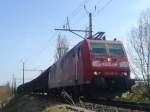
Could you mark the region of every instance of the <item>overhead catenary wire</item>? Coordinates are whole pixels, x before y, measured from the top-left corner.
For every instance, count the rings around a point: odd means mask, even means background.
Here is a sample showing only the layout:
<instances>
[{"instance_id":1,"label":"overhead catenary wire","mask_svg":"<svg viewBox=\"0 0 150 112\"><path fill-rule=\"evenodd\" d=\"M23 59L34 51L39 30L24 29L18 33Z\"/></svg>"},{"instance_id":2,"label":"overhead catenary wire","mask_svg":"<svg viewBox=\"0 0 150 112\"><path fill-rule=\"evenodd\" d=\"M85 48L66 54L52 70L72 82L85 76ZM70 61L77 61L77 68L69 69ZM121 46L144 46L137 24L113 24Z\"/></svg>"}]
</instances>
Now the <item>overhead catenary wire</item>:
<instances>
[{"instance_id":1,"label":"overhead catenary wire","mask_svg":"<svg viewBox=\"0 0 150 112\"><path fill-rule=\"evenodd\" d=\"M99 9L98 9L97 13L92 17L94 18L100 13L107 7L108 7L108 5L114 0L110 0L108 1Z\"/></svg>"},{"instance_id":2,"label":"overhead catenary wire","mask_svg":"<svg viewBox=\"0 0 150 112\"><path fill-rule=\"evenodd\" d=\"M94 10L89 12L91 12L93 16L92 18L94 19L98 14L99 16L99 12L100 14L107 6L108 8L108 5L114 0L110 0L105 3L102 7L98 8L97 5L101 2L103 1L101 0L99 0L93 5L90 6L96 9L96 11ZM78 24L80 20L81 22L81 18L84 18L83 15L79 18L78 17L78 21L76 22L73 23L73 25L77 23L78 22ZM82 6L82 9L84 9L84 5L88 4L90 2L86 3ZM92 0L92 2L93 2L93 1ZM91 2L91 4L92 4L92 3ZM95 12L95 13L94 14L94 12ZM86 23L87 25L87 22ZM84 24L84 26L85 26L85 25Z\"/></svg>"},{"instance_id":3,"label":"overhead catenary wire","mask_svg":"<svg viewBox=\"0 0 150 112\"><path fill-rule=\"evenodd\" d=\"M90 0L83 0L76 9L73 10L69 17L71 19L78 15L84 5L84 4L88 4Z\"/></svg>"},{"instance_id":4,"label":"overhead catenary wire","mask_svg":"<svg viewBox=\"0 0 150 112\"><path fill-rule=\"evenodd\" d=\"M80 9L82 9L84 4L86 4L90 1L88 0L83 0L76 9L72 11L70 15L72 16L68 16L72 18L74 17L79 13ZM47 48L48 45L47 44L47 46L43 48L40 50L40 54L42 54L41 51L44 52L46 48L47 50L48 46ZM107 2L106 6L105 4L104 7L103 6L101 10L105 8L112 0L108 1L110 2ZM54 38L55 38L56 33L53 33L51 37ZM25 62L29 60L28 59L31 57L28 57L25 61ZM98 3L102 0L98 0L100 1L96 3ZM49 40L53 40L51 38ZM99 13L99 12L98 11L98 13ZM51 42L52 41L50 41L50 42Z\"/></svg>"},{"instance_id":5,"label":"overhead catenary wire","mask_svg":"<svg viewBox=\"0 0 150 112\"><path fill-rule=\"evenodd\" d=\"M81 10L82 5L89 2L89 0L83 0L76 9L73 10L70 15L72 15L68 17L72 18L74 17L78 14L76 13L79 13L80 8ZM54 39L55 38L56 39L57 32L56 34L56 32L52 34L54 35L50 36ZM42 49L42 53L49 47L47 46ZM49 39L49 43L52 42L52 39ZM64 19L64 21L65 21L65 20ZM41 52L40 53L41 55ZM35 67L34 66L34 68L35 68Z\"/></svg>"},{"instance_id":6,"label":"overhead catenary wire","mask_svg":"<svg viewBox=\"0 0 150 112\"><path fill-rule=\"evenodd\" d=\"M89 0L83 0L78 6L77 8L72 11L69 17L72 18L76 16L79 12L79 11L82 7L82 5L89 2ZM57 33L55 31L51 36L51 37L48 41L50 42L48 43L55 42L54 39L56 39L56 37ZM40 51L38 57L42 55L42 53L44 53L48 48L49 44L47 44L45 48L44 46ZM30 55L27 59L26 57L25 63L26 62L30 59L31 60L30 58L32 57ZM63 21L63 23L64 23L64 22ZM37 58L37 55L36 56ZM34 68L35 68L35 67L34 66Z\"/></svg>"},{"instance_id":7,"label":"overhead catenary wire","mask_svg":"<svg viewBox=\"0 0 150 112\"><path fill-rule=\"evenodd\" d=\"M83 0L75 10L74 9L72 13L71 11L71 16L67 16L71 18L72 18L76 17L79 13L79 11L80 13L82 8L83 10L83 4L85 4L89 3L89 0ZM40 50L39 54L40 55L36 55L36 59L37 57L38 56L39 57L40 56L50 47L47 47L51 44L47 44L45 48L45 46ZM49 43L54 42L54 38L55 40L56 38L57 33L55 32L53 33L52 34L50 40L49 38ZM108 0L110 1L108 2L99 10L98 9L98 13L96 14L99 14L103 9L104 11L105 7L107 7L110 3L112 0ZM25 62L29 61L31 57L29 56L27 59L26 57L26 61ZM78 20L78 22L79 22L79 21ZM32 63L33 63L33 62L32 61ZM34 68L35 68L35 67L34 66Z\"/></svg>"},{"instance_id":8,"label":"overhead catenary wire","mask_svg":"<svg viewBox=\"0 0 150 112\"><path fill-rule=\"evenodd\" d=\"M93 4L93 9L94 7L93 11L87 10L89 11L85 10L86 12L87 14L87 12L92 14L92 19L94 20L96 16L104 10L112 1L112 0L107 1L101 8L98 8L97 5L98 4L101 2L102 2L102 0L98 0L94 6ZM87 23L83 26L85 27L86 26L88 22L85 22ZM85 3L83 8L85 9Z\"/></svg>"},{"instance_id":9,"label":"overhead catenary wire","mask_svg":"<svg viewBox=\"0 0 150 112\"><path fill-rule=\"evenodd\" d=\"M85 0L85 3L84 1L81 5L80 3L80 7L78 11L78 12L74 17L77 17L77 16L80 12L84 11L83 8L84 10L84 5L86 5L90 4L91 1L89 0ZM76 18L76 20L72 21L74 20L71 20L72 24L72 26L73 26L81 21L84 17L84 13L82 13L82 14L79 18L79 15L78 18ZM92 4L92 3L91 2L91 4Z\"/></svg>"}]
</instances>

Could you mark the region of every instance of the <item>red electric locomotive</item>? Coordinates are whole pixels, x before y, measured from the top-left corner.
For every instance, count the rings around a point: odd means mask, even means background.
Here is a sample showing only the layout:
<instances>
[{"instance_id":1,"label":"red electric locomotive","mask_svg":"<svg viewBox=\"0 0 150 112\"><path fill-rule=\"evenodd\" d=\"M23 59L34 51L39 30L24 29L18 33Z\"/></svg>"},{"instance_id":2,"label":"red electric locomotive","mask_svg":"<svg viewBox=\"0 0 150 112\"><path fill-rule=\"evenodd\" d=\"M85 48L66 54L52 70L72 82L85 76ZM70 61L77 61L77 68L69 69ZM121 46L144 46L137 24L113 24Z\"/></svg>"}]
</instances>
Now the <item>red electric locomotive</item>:
<instances>
[{"instance_id":1,"label":"red electric locomotive","mask_svg":"<svg viewBox=\"0 0 150 112\"><path fill-rule=\"evenodd\" d=\"M105 97L119 95L123 92L129 90L134 83L130 78L130 71L128 59L122 42L121 41L113 40L114 41L108 40L102 40L95 38L88 38L90 39L85 39L79 43L74 47L60 59L55 63L51 66L36 79L20 87L26 88L26 92L50 92L52 91L59 92L64 89L70 93L72 94L81 95L103 96ZM18 88L19 92L21 89Z\"/></svg>"},{"instance_id":2,"label":"red electric locomotive","mask_svg":"<svg viewBox=\"0 0 150 112\"><path fill-rule=\"evenodd\" d=\"M130 71L129 64L125 50L123 46L122 42L118 41L101 40L91 38L93 39L86 39L81 42L78 44L72 49L62 58L52 66L50 67L49 72L49 80L48 84L49 89L54 88L67 88L65 89L75 86L79 89L75 90L81 93L90 93L94 94L98 93L100 95L106 95L107 92L107 96L116 95L121 93L130 89L133 84L133 82L130 78Z\"/></svg>"}]
</instances>

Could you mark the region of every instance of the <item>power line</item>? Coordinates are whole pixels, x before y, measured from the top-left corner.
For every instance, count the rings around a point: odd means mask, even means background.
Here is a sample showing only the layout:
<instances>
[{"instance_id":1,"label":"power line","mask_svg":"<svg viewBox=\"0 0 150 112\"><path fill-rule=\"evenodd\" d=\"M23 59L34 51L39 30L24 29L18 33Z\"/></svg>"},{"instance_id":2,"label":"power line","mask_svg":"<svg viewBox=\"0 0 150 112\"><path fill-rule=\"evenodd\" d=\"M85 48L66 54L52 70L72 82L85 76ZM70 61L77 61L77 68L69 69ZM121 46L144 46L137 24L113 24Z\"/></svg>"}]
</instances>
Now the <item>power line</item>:
<instances>
[{"instance_id":1,"label":"power line","mask_svg":"<svg viewBox=\"0 0 150 112\"><path fill-rule=\"evenodd\" d=\"M69 17L72 18L76 16L77 16L77 13L78 15L80 10L81 12L80 8L81 10L84 5L85 4L89 3L89 0L85 0L83 1L82 1L78 7L73 11L71 16Z\"/></svg>"},{"instance_id":2,"label":"power line","mask_svg":"<svg viewBox=\"0 0 150 112\"><path fill-rule=\"evenodd\" d=\"M95 17L105 9L112 1L113 0L108 0L110 1L106 2L106 4L101 8L97 11L97 13L93 18Z\"/></svg>"},{"instance_id":3,"label":"power line","mask_svg":"<svg viewBox=\"0 0 150 112\"><path fill-rule=\"evenodd\" d=\"M89 2L89 0L83 0L76 9L74 9L70 15L72 15L70 17L72 18L76 16L81 10L80 10L84 4L88 4ZM109 0L97 13L98 14L106 8L112 1L113 0ZM46 51L47 48L48 50L49 43L47 46L42 49L41 50L38 56L42 54L42 53ZM57 33L53 33L50 39L49 38L49 42L53 42L52 41L54 38L56 34ZM28 61L28 59L31 57L29 57L25 60ZM98 4L101 0L97 2ZM52 38L52 39L51 40L51 38ZM37 56L37 55L36 54L36 56Z\"/></svg>"},{"instance_id":4,"label":"power line","mask_svg":"<svg viewBox=\"0 0 150 112\"><path fill-rule=\"evenodd\" d=\"M73 10L70 15L72 16L68 16L72 18L74 17L78 14L76 13L79 13L80 10L84 4L89 2L89 0L83 0L76 9ZM56 34L56 32L50 37L54 38ZM46 48L42 49L42 52L49 47L47 45ZM49 39L50 42L52 42L52 39ZM41 55L41 52L40 53Z\"/></svg>"},{"instance_id":5,"label":"power line","mask_svg":"<svg viewBox=\"0 0 150 112\"><path fill-rule=\"evenodd\" d=\"M53 42L55 38L54 38L56 34L56 32L52 34L48 41L48 44L40 50L39 51L38 55L36 55L36 57L39 56L38 57L42 55L49 47L47 46L49 46L51 42ZM31 57L28 57L26 61L26 63L29 59L30 58L31 60ZM29 64L29 63L28 62L28 64Z\"/></svg>"},{"instance_id":6,"label":"power line","mask_svg":"<svg viewBox=\"0 0 150 112\"><path fill-rule=\"evenodd\" d=\"M71 16L69 17L74 18L78 13L82 10L80 10L84 4L89 2L89 0L83 0L75 10L74 9L72 13L71 11ZM47 48L48 50L48 46L51 44L48 44L48 45L40 50L39 55L36 55L36 57L41 55L42 53L46 51ZM56 37L55 34L56 36L56 32L52 34L50 39L49 40L48 39L49 43L53 42ZM26 59L24 62L28 62L26 61L31 60L31 56L30 56L27 58ZM23 79L23 84L24 82L24 78ZM24 75L22 76L24 77ZM33 58L33 57L32 56L32 58ZM23 74L24 74L24 73L23 72Z\"/></svg>"},{"instance_id":7,"label":"power line","mask_svg":"<svg viewBox=\"0 0 150 112\"><path fill-rule=\"evenodd\" d=\"M87 5L88 4L90 0L86 0L81 3L83 4L80 4L80 8L77 10L77 14L73 17L76 17L83 9L84 5ZM78 22L81 21L81 18L83 18L83 13L79 18L75 19L77 20L73 22L72 26L73 26ZM76 22L76 21L77 21L77 22Z\"/></svg>"},{"instance_id":8,"label":"power line","mask_svg":"<svg viewBox=\"0 0 150 112\"><path fill-rule=\"evenodd\" d=\"M112 1L113 0L110 0L106 2L103 7L100 8L97 12L96 14L95 12L95 16L94 14L93 19L106 8ZM96 4L98 4L103 0L99 0L99 2L98 0ZM97 10L97 8L95 4L95 10L92 11L93 14L93 11ZM81 16L81 18L82 18L82 17ZM80 18L80 20L81 20L81 19ZM78 22L79 22L79 21L78 20ZM86 22L86 24L87 24L87 23Z\"/></svg>"},{"instance_id":9,"label":"power line","mask_svg":"<svg viewBox=\"0 0 150 112\"><path fill-rule=\"evenodd\" d=\"M69 16L73 18L76 14L77 15L78 12L79 14L79 9L83 6L81 5L85 5L84 4L89 2L89 0L83 0L76 9L73 10L70 15L72 16ZM55 38L53 37L57 37L54 35L56 35L56 31L55 34L54 32L49 40L49 42L53 42L51 41ZM49 44L41 50L40 55L48 48ZM28 57L27 60L29 59ZM52 38L52 39L51 40L51 38ZM42 52L42 53L41 54L41 52Z\"/></svg>"}]
</instances>

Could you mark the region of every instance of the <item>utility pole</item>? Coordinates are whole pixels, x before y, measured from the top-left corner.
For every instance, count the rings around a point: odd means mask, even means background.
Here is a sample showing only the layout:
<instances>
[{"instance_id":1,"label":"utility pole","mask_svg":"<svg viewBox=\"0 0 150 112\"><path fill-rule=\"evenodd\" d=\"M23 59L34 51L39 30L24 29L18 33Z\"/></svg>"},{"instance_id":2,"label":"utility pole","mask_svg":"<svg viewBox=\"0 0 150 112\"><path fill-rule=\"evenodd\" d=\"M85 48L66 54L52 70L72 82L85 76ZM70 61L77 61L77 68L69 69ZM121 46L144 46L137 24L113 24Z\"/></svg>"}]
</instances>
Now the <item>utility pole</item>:
<instances>
[{"instance_id":1,"label":"utility pole","mask_svg":"<svg viewBox=\"0 0 150 112\"><path fill-rule=\"evenodd\" d=\"M12 85L12 91L15 96L16 88L16 79L13 73Z\"/></svg>"},{"instance_id":2,"label":"utility pole","mask_svg":"<svg viewBox=\"0 0 150 112\"><path fill-rule=\"evenodd\" d=\"M12 94L14 94L14 74L13 72L12 79L12 87L11 85L12 89Z\"/></svg>"},{"instance_id":3,"label":"utility pole","mask_svg":"<svg viewBox=\"0 0 150 112\"><path fill-rule=\"evenodd\" d=\"M87 10L86 6L84 5L85 12L86 12L89 17L89 36L88 34L89 37L87 38L92 38L93 34L92 36L92 12ZM95 7L95 12L96 10L96 5Z\"/></svg>"},{"instance_id":4,"label":"utility pole","mask_svg":"<svg viewBox=\"0 0 150 112\"><path fill-rule=\"evenodd\" d=\"M14 94L16 94L16 78L14 78Z\"/></svg>"},{"instance_id":5,"label":"utility pole","mask_svg":"<svg viewBox=\"0 0 150 112\"><path fill-rule=\"evenodd\" d=\"M92 13L89 13L89 38L92 38Z\"/></svg>"},{"instance_id":6,"label":"utility pole","mask_svg":"<svg viewBox=\"0 0 150 112\"><path fill-rule=\"evenodd\" d=\"M12 86L13 91L13 95L15 92L14 89L15 91L14 87L15 89L14 80L15 82L14 77L14 72L13 75L13 80L12 84L13 88Z\"/></svg>"},{"instance_id":7,"label":"utility pole","mask_svg":"<svg viewBox=\"0 0 150 112\"><path fill-rule=\"evenodd\" d=\"M23 65L23 70L22 68L23 72L23 87L24 85L24 62L22 63Z\"/></svg>"}]
</instances>

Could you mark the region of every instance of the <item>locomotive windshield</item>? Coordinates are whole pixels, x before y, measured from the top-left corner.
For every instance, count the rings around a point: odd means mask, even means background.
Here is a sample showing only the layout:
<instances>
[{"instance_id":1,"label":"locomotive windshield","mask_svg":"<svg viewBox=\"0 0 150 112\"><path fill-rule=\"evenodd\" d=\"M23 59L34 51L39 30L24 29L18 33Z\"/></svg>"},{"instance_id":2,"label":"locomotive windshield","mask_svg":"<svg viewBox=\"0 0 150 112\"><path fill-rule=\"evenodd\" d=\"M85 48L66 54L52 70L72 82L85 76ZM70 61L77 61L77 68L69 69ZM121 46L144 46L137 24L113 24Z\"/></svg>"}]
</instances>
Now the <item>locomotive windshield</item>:
<instances>
[{"instance_id":1,"label":"locomotive windshield","mask_svg":"<svg viewBox=\"0 0 150 112\"><path fill-rule=\"evenodd\" d=\"M118 56L123 56L125 54L123 48L121 44L109 44L105 43L107 44L103 43L91 43L91 50L93 54L98 55L103 55Z\"/></svg>"},{"instance_id":2,"label":"locomotive windshield","mask_svg":"<svg viewBox=\"0 0 150 112\"><path fill-rule=\"evenodd\" d=\"M109 54L112 56L123 56L124 55L124 51L122 47L122 45L118 44L108 44Z\"/></svg>"},{"instance_id":3,"label":"locomotive windshield","mask_svg":"<svg viewBox=\"0 0 150 112\"><path fill-rule=\"evenodd\" d=\"M107 55L106 45L104 44L102 44L92 43L92 53L96 54L97 55Z\"/></svg>"}]
</instances>

